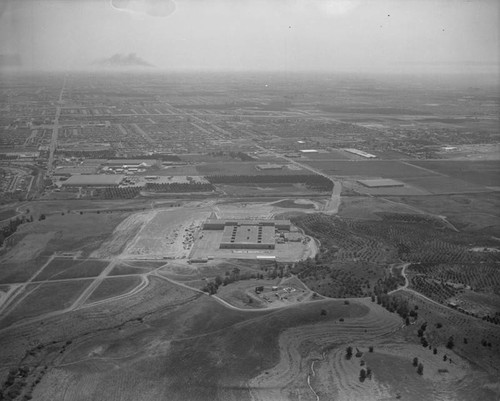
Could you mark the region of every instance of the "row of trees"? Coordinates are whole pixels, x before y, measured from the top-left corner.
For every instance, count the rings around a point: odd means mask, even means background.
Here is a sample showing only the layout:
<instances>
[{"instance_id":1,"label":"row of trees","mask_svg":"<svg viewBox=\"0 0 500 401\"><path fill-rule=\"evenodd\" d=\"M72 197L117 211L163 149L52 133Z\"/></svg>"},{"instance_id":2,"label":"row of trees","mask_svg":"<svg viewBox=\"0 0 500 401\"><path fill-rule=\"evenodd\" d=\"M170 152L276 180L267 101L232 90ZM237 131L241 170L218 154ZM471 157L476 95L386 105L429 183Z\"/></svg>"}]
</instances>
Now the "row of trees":
<instances>
[{"instance_id":1,"label":"row of trees","mask_svg":"<svg viewBox=\"0 0 500 401\"><path fill-rule=\"evenodd\" d=\"M25 216L19 217L19 216L14 219L9 220L9 223L0 229L0 246L2 246L6 238L15 233L19 225L20 225L26 222L30 222L34 221L32 216L26 217Z\"/></svg>"},{"instance_id":2,"label":"row of trees","mask_svg":"<svg viewBox=\"0 0 500 401\"><path fill-rule=\"evenodd\" d=\"M219 157L228 156L234 159L239 159L242 161L255 161L256 159L243 152L237 152L231 151L229 152L219 151L217 152L210 152L209 155L215 157Z\"/></svg>"},{"instance_id":3,"label":"row of trees","mask_svg":"<svg viewBox=\"0 0 500 401\"><path fill-rule=\"evenodd\" d=\"M103 199L130 199L134 198L139 195L141 188L137 187L119 188L111 187L109 188L99 188L94 192L94 196Z\"/></svg>"},{"instance_id":4,"label":"row of trees","mask_svg":"<svg viewBox=\"0 0 500 401\"><path fill-rule=\"evenodd\" d=\"M214 186L212 184L208 183L191 182L189 183L147 183L145 187L147 191L155 192L176 193L203 192L211 192L215 190Z\"/></svg>"},{"instance_id":5,"label":"row of trees","mask_svg":"<svg viewBox=\"0 0 500 401\"><path fill-rule=\"evenodd\" d=\"M418 317L418 314L414 308L412 309L409 304L408 301L402 298L383 293L376 296L375 297L377 304L381 305L390 312L398 314L404 320L405 320L407 325L409 325L409 318L411 317L415 319Z\"/></svg>"},{"instance_id":6,"label":"row of trees","mask_svg":"<svg viewBox=\"0 0 500 401\"><path fill-rule=\"evenodd\" d=\"M61 155L68 157L92 158L101 159L109 159L115 156L115 151L111 149L95 150L78 150L60 149L56 151L56 154Z\"/></svg>"},{"instance_id":7,"label":"row of trees","mask_svg":"<svg viewBox=\"0 0 500 401\"><path fill-rule=\"evenodd\" d=\"M208 176L205 178L213 184L298 184L296 183L305 184L308 188L320 191L331 191L333 188L333 182L327 178L320 175L296 175L290 174L288 175L216 175Z\"/></svg>"}]
</instances>

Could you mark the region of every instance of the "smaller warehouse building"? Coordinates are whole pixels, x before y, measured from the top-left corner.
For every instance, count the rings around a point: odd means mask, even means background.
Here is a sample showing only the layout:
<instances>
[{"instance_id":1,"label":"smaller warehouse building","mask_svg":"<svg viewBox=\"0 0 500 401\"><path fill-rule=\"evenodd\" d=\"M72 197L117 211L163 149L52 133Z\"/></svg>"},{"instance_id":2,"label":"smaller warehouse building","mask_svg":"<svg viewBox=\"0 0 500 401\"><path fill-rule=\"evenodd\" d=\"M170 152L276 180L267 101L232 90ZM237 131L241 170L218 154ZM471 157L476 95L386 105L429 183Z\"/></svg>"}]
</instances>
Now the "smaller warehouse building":
<instances>
[{"instance_id":1,"label":"smaller warehouse building","mask_svg":"<svg viewBox=\"0 0 500 401\"><path fill-rule=\"evenodd\" d=\"M376 158L377 156L357 149L351 148L347 148L343 150L347 151L346 152L350 153L366 158Z\"/></svg>"},{"instance_id":2,"label":"smaller warehouse building","mask_svg":"<svg viewBox=\"0 0 500 401\"><path fill-rule=\"evenodd\" d=\"M368 188L379 188L400 187L404 187L404 183L391 179L371 179L367 180L358 180L357 182L362 185Z\"/></svg>"},{"instance_id":3,"label":"smaller warehouse building","mask_svg":"<svg viewBox=\"0 0 500 401\"><path fill-rule=\"evenodd\" d=\"M266 164L262 164L256 165L256 168L259 170L267 171L272 170L281 170L283 169L283 165L282 165L270 163Z\"/></svg>"},{"instance_id":4,"label":"smaller warehouse building","mask_svg":"<svg viewBox=\"0 0 500 401\"><path fill-rule=\"evenodd\" d=\"M73 175L61 184L65 187L118 187L123 180L127 176L123 175Z\"/></svg>"}]
</instances>

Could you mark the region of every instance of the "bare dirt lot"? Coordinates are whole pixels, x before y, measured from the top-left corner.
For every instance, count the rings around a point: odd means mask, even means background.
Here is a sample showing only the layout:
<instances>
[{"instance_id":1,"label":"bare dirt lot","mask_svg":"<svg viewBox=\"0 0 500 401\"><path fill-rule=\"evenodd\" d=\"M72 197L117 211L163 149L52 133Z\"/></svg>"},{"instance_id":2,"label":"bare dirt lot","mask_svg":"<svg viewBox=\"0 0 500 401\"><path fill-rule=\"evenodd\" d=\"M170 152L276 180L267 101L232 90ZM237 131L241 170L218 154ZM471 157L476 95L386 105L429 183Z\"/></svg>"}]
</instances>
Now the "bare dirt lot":
<instances>
[{"instance_id":1,"label":"bare dirt lot","mask_svg":"<svg viewBox=\"0 0 500 401\"><path fill-rule=\"evenodd\" d=\"M186 258L191 251L193 243L202 224L211 213L210 209L197 208L172 211L171 210L151 211L142 214L142 224L134 239L128 244L123 254L123 257L136 258L156 258L161 259L165 257L174 258Z\"/></svg>"}]
</instances>

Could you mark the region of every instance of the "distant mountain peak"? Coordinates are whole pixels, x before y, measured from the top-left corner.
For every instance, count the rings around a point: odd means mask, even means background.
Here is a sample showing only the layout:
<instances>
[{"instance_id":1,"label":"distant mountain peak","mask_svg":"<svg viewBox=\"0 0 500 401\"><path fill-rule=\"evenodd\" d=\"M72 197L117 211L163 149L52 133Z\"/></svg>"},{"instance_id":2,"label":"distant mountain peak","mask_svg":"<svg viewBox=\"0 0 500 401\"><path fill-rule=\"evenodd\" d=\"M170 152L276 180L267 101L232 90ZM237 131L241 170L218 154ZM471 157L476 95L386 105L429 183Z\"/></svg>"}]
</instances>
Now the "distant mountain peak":
<instances>
[{"instance_id":1,"label":"distant mountain peak","mask_svg":"<svg viewBox=\"0 0 500 401\"><path fill-rule=\"evenodd\" d=\"M97 60L92 64L97 65L115 67L153 67L153 65L149 63L134 53L124 54L117 53L110 57Z\"/></svg>"}]
</instances>

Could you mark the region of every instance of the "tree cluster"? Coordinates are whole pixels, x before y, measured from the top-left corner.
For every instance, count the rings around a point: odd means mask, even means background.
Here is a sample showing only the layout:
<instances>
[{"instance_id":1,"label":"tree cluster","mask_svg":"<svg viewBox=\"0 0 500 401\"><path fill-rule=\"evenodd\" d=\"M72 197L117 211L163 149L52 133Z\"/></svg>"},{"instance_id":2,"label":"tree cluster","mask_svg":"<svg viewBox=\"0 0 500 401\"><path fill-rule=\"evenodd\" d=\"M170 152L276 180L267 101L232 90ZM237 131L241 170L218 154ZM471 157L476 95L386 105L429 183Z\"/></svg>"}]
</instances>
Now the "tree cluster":
<instances>
[{"instance_id":1,"label":"tree cluster","mask_svg":"<svg viewBox=\"0 0 500 401\"><path fill-rule=\"evenodd\" d=\"M134 198L139 195L140 191L140 187L132 187L124 188L111 187L107 188L100 188L95 191L95 196L102 199L130 199Z\"/></svg>"},{"instance_id":2,"label":"tree cluster","mask_svg":"<svg viewBox=\"0 0 500 401\"><path fill-rule=\"evenodd\" d=\"M26 222L31 222L33 221L33 217L31 216L27 218L23 217L17 217L14 219L9 220L9 223L2 228L0 230L0 246L2 246L5 239L17 231L18 226Z\"/></svg>"},{"instance_id":3,"label":"tree cluster","mask_svg":"<svg viewBox=\"0 0 500 401\"><path fill-rule=\"evenodd\" d=\"M255 161L256 159L252 157L247 154L240 151L241 152L235 152L231 151L229 152L219 151L217 152L210 152L209 155L215 157L222 157L227 155L228 156L234 159L238 159L242 161Z\"/></svg>"},{"instance_id":4,"label":"tree cluster","mask_svg":"<svg viewBox=\"0 0 500 401\"><path fill-rule=\"evenodd\" d=\"M208 183L191 182L189 183L147 183L145 187L146 190L151 192L174 193L204 192L211 192L215 190L212 184Z\"/></svg>"}]
</instances>

